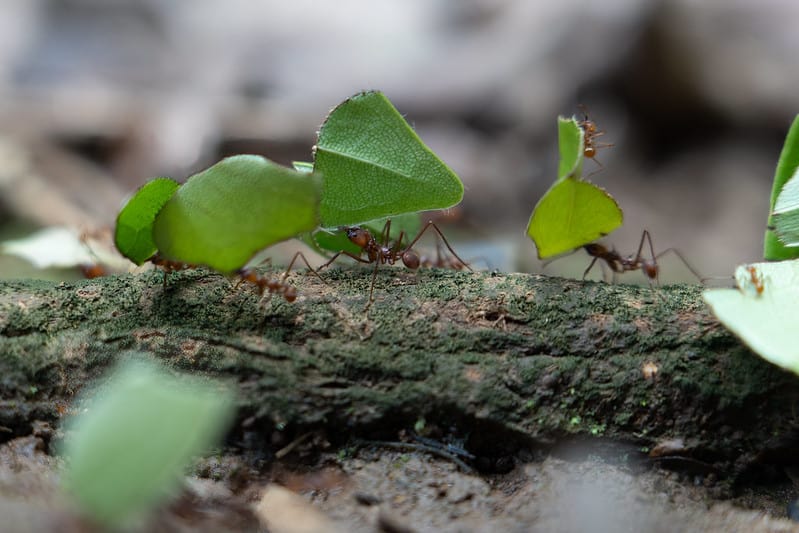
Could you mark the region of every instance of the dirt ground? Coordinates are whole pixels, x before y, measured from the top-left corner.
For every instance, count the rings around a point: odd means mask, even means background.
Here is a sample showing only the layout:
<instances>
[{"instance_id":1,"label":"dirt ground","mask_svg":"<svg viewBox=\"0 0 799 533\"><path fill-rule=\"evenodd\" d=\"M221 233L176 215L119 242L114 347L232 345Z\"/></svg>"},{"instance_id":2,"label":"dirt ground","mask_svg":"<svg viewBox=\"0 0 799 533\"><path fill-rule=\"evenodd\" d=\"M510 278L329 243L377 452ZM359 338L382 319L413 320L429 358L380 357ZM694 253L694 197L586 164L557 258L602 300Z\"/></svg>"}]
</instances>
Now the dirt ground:
<instances>
[{"instance_id":1,"label":"dirt ground","mask_svg":"<svg viewBox=\"0 0 799 533\"><path fill-rule=\"evenodd\" d=\"M710 475L665 470L647 461L622 454L611 457L591 447L534 457L514 458L515 465L505 474L478 475L467 465L398 443L369 444L308 455L303 452L325 440L311 439L279 460L252 460L236 455L218 454L200 461L181 494L165 507L125 531L264 531L283 533L322 531L375 532L581 532L675 532L679 531L760 532L799 531L799 525L785 518L787 503L797 495L794 485L786 479L766 485L729 488ZM48 434L39 430L38 435L16 438L0 446L0 511L2 532L61 531L72 532L103 531L78 516L58 487L59 459L47 453Z\"/></svg>"}]
</instances>

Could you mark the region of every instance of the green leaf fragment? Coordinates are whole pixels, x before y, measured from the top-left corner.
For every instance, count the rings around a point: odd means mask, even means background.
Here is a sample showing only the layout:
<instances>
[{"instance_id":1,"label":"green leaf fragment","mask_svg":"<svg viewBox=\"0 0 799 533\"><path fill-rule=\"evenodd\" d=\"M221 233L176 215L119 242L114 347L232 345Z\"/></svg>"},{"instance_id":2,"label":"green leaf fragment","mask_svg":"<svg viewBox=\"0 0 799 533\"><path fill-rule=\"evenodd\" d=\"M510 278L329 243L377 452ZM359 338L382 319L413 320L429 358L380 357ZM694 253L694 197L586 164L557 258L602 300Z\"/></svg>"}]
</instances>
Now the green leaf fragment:
<instances>
[{"instance_id":1,"label":"green leaf fragment","mask_svg":"<svg viewBox=\"0 0 799 533\"><path fill-rule=\"evenodd\" d=\"M584 132L574 117L567 118L560 116L558 122L559 151L560 157L558 171L558 181L569 177L580 178L584 159Z\"/></svg>"},{"instance_id":2,"label":"green leaf fragment","mask_svg":"<svg viewBox=\"0 0 799 533\"><path fill-rule=\"evenodd\" d=\"M789 130L778 161L772 188L770 202L770 210L764 242L764 259L769 260L779 260L795 258L799 257L799 248L785 246L773 229L777 224L774 213L776 206L777 200L786 184L796 173L799 168L799 114L794 119Z\"/></svg>"},{"instance_id":3,"label":"green leaf fragment","mask_svg":"<svg viewBox=\"0 0 799 533\"><path fill-rule=\"evenodd\" d=\"M573 250L607 235L623 223L623 213L614 199L603 189L589 182L570 178L566 178L555 183L540 200L533 211L527 230L528 235L536 244L539 259L544 259Z\"/></svg>"},{"instance_id":4,"label":"green leaf fragment","mask_svg":"<svg viewBox=\"0 0 799 533\"><path fill-rule=\"evenodd\" d=\"M152 232L154 221L157 215L178 189L179 183L169 178L156 178L143 185L128 201L118 215L115 230L115 244L120 253L138 265L150 258L156 251L157 247L153 239Z\"/></svg>"},{"instance_id":5,"label":"green leaf fragment","mask_svg":"<svg viewBox=\"0 0 799 533\"><path fill-rule=\"evenodd\" d=\"M718 319L756 353L770 362L799 375L799 259L790 261L758 263L738 266L735 275L738 285L738 289L710 289L703 292L703 297Z\"/></svg>"},{"instance_id":6,"label":"green leaf fragment","mask_svg":"<svg viewBox=\"0 0 799 533\"><path fill-rule=\"evenodd\" d=\"M292 170L255 155L240 155L227 158L190 178L164 207L156 218L154 226L154 239L160 253L168 259L186 263L206 265L222 273L231 273L243 267L255 253L275 243L315 229L318 225L318 206L321 184L317 175Z\"/></svg>"},{"instance_id":7,"label":"green leaf fragment","mask_svg":"<svg viewBox=\"0 0 799 533\"><path fill-rule=\"evenodd\" d=\"M117 370L88 405L88 409L73 421L65 439L62 450L67 459L67 466L62 480L67 491L84 511L103 524L118 527L135 518L179 488L184 469L195 456L203 452L221 437L233 413L232 395L225 389L213 384L171 377L150 364L130 362Z\"/></svg>"},{"instance_id":8,"label":"green leaf fragment","mask_svg":"<svg viewBox=\"0 0 799 533\"><path fill-rule=\"evenodd\" d=\"M323 191L320 211L322 226L328 228L357 225L366 221L390 217L405 213L451 207L462 200L463 186L458 176L437 157L420 139L387 98L381 92L364 92L350 98L334 109L321 127L315 149L314 169L323 174Z\"/></svg>"},{"instance_id":9,"label":"green leaf fragment","mask_svg":"<svg viewBox=\"0 0 799 533\"><path fill-rule=\"evenodd\" d=\"M780 240L788 248L799 246L799 177L799 169L794 175L784 186L775 203L771 218L774 224L775 230Z\"/></svg>"}]
</instances>

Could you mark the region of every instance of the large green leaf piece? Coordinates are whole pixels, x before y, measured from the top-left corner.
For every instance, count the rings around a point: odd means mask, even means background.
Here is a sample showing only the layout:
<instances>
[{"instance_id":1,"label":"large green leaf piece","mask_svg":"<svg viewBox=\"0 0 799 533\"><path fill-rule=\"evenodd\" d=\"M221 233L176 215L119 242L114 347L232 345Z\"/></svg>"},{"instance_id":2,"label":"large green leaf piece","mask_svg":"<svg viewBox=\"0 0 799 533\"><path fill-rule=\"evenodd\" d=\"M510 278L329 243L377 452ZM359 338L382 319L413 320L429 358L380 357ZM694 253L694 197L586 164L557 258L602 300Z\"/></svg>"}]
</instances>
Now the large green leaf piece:
<instances>
[{"instance_id":1,"label":"large green leaf piece","mask_svg":"<svg viewBox=\"0 0 799 533\"><path fill-rule=\"evenodd\" d=\"M318 225L318 206L321 184L318 175L292 170L255 155L239 155L224 159L210 168L191 177L163 208L156 218L153 230L154 239L160 253L168 259L186 263L206 265L222 273L230 273L242 268L255 253L275 243L315 229Z\"/></svg>"},{"instance_id":2,"label":"large green leaf piece","mask_svg":"<svg viewBox=\"0 0 799 533\"><path fill-rule=\"evenodd\" d=\"M559 117L558 122L560 162L559 160L558 178L536 205L531 216L527 230L528 236L535 242L539 259L546 259L575 249L607 235L623 223L623 213L614 199L603 189L587 181L580 179L584 158L584 132L575 119Z\"/></svg>"},{"instance_id":3,"label":"large green leaf piece","mask_svg":"<svg viewBox=\"0 0 799 533\"><path fill-rule=\"evenodd\" d=\"M354 96L337 106L326 119L320 130L314 154L314 169L323 174L323 190L320 212L322 226L326 228L357 225L367 221L413 212L451 207L462 200L463 186L458 176L437 157L420 139L387 98L381 92L365 92Z\"/></svg>"},{"instance_id":4,"label":"large green leaf piece","mask_svg":"<svg viewBox=\"0 0 799 533\"><path fill-rule=\"evenodd\" d=\"M739 266L736 271L737 289L710 289L703 292L703 297L719 320L755 352L770 362L795 373L799 374L799 260L759 263Z\"/></svg>"},{"instance_id":5,"label":"large green leaf piece","mask_svg":"<svg viewBox=\"0 0 799 533\"><path fill-rule=\"evenodd\" d=\"M134 519L175 491L180 485L184 469L195 456L205 451L220 438L233 413L232 395L218 385L171 377L153 365L140 362L130 362L118 369L94 397L86 402L87 407L70 425L62 449L67 459L66 470L62 479L67 491L87 514L106 526L120 527Z\"/></svg>"},{"instance_id":6,"label":"large green leaf piece","mask_svg":"<svg viewBox=\"0 0 799 533\"><path fill-rule=\"evenodd\" d=\"M607 235L623 223L623 213L613 198L605 191L592 183L571 178L566 178L555 183L540 200L534 210L529 223L527 233L536 244L539 259L544 259L573 250Z\"/></svg>"},{"instance_id":7,"label":"large green leaf piece","mask_svg":"<svg viewBox=\"0 0 799 533\"><path fill-rule=\"evenodd\" d=\"M770 200L770 210L764 242L764 259L769 260L779 260L795 258L799 257L799 248L786 246L780 239L773 229L776 225L774 212L778 198L788 182L796 173L799 168L799 114L794 120L789 130L778 161L773 183Z\"/></svg>"},{"instance_id":8,"label":"large green leaf piece","mask_svg":"<svg viewBox=\"0 0 799 533\"><path fill-rule=\"evenodd\" d=\"M154 254L157 248L152 235L154 220L163 207L175 193L179 186L177 182L168 178L156 178L143 185L128 201L118 215L115 230L115 244L120 253L138 265L140 265Z\"/></svg>"}]
</instances>

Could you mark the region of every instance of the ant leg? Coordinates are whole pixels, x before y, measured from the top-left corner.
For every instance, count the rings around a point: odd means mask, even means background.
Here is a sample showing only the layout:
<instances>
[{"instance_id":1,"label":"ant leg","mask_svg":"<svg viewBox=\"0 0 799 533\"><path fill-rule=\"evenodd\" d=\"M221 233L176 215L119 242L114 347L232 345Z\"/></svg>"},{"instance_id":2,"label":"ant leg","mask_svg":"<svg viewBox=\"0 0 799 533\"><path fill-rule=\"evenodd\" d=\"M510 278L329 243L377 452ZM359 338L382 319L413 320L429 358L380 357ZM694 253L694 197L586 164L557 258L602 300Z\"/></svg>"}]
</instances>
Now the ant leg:
<instances>
[{"instance_id":1,"label":"ant leg","mask_svg":"<svg viewBox=\"0 0 799 533\"><path fill-rule=\"evenodd\" d=\"M375 266L373 270L369 294L369 299L365 309L368 309L374 301L373 294L376 278L377 273L380 263L379 261L375 261Z\"/></svg>"},{"instance_id":2,"label":"ant leg","mask_svg":"<svg viewBox=\"0 0 799 533\"><path fill-rule=\"evenodd\" d=\"M584 280L599 258L595 256L587 268L584 272L582 278Z\"/></svg>"},{"instance_id":3,"label":"ant leg","mask_svg":"<svg viewBox=\"0 0 799 533\"><path fill-rule=\"evenodd\" d=\"M448 251L469 270L474 271L453 249L441 231L433 221L428 221L424 228L419 232L406 248L406 250L410 250L427 230L432 227L443 241Z\"/></svg>"},{"instance_id":4,"label":"ant leg","mask_svg":"<svg viewBox=\"0 0 799 533\"><path fill-rule=\"evenodd\" d=\"M703 278L698 272L685 258L676 248L669 248L664 250L655 256L655 260L659 258L670 252L676 255L682 262L691 273L695 277L702 283L709 279L715 279L713 278ZM718 279L728 279L726 278L715 278Z\"/></svg>"},{"instance_id":5,"label":"ant leg","mask_svg":"<svg viewBox=\"0 0 799 533\"><path fill-rule=\"evenodd\" d=\"M381 234L381 244L386 245L388 244L390 237L391 218L388 218L384 226L383 230Z\"/></svg>"},{"instance_id":6,"label":"ant leg","mask_svg":"<svg viewBox=\"0 0 799 533\"><path fill-rule=\"evenodd\" d=\"M352 259L362 263L369 264L372 262L370 261L347 251L340 251L334 255L331 259L322 265L317 269L317 272L327 267L335 261L339 256L344 255Z\"/></svg>"},{"instance_id":7,"label":"ant leg","mask_svg":"<svg viewBox=\"0 0 799 533\"><path fill-rule=\"evenodd\" d=\"M324 283L327 283L310 264L304 254L300 251L296 252L283 275L283 280L285 280L290 272L294 264L298 258L302 259L308 269L308 271L314 275L318 278Z\"/></svg>"},{"instance_id":8,"label":"ant leg","mask_svg":"<svg viewBox=\"0 0 799 533\"><path fill-rule=\"evenodd\" d=\"M656 256L651 236L648 230L643 230L641 240L634 260L637 265L639 265L642 271L648 279L651 287L653 280L655 285L660 285L659 280L659 269L657 261L658 256ZM647 242L650 250L650 255L652 259L650 264L642 259L642 254L643 248L645 241Z\"/></svg>"}]
</instances>

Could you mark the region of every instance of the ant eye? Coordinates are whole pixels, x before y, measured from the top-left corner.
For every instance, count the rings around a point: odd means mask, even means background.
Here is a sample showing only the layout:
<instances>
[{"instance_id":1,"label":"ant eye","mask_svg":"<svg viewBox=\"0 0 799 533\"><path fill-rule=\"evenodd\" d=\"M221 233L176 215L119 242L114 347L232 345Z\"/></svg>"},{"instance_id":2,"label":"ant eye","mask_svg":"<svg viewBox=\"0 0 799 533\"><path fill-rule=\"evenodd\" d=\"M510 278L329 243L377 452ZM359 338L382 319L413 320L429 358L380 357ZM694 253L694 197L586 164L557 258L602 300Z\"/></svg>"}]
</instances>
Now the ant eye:
<instances>
[{"instance_id":1,"label":"ant eye","mask_svg":"<svg viewBox=\"0 0 799 533\"><path fill-rule=\"evenodd\" d=\"M415 269L419 268L420 264L420 259L419 254L412 250L408 250L402 254L402 258L403 264L407 267L411 269Z\"/></svg>"}]
</instances>

